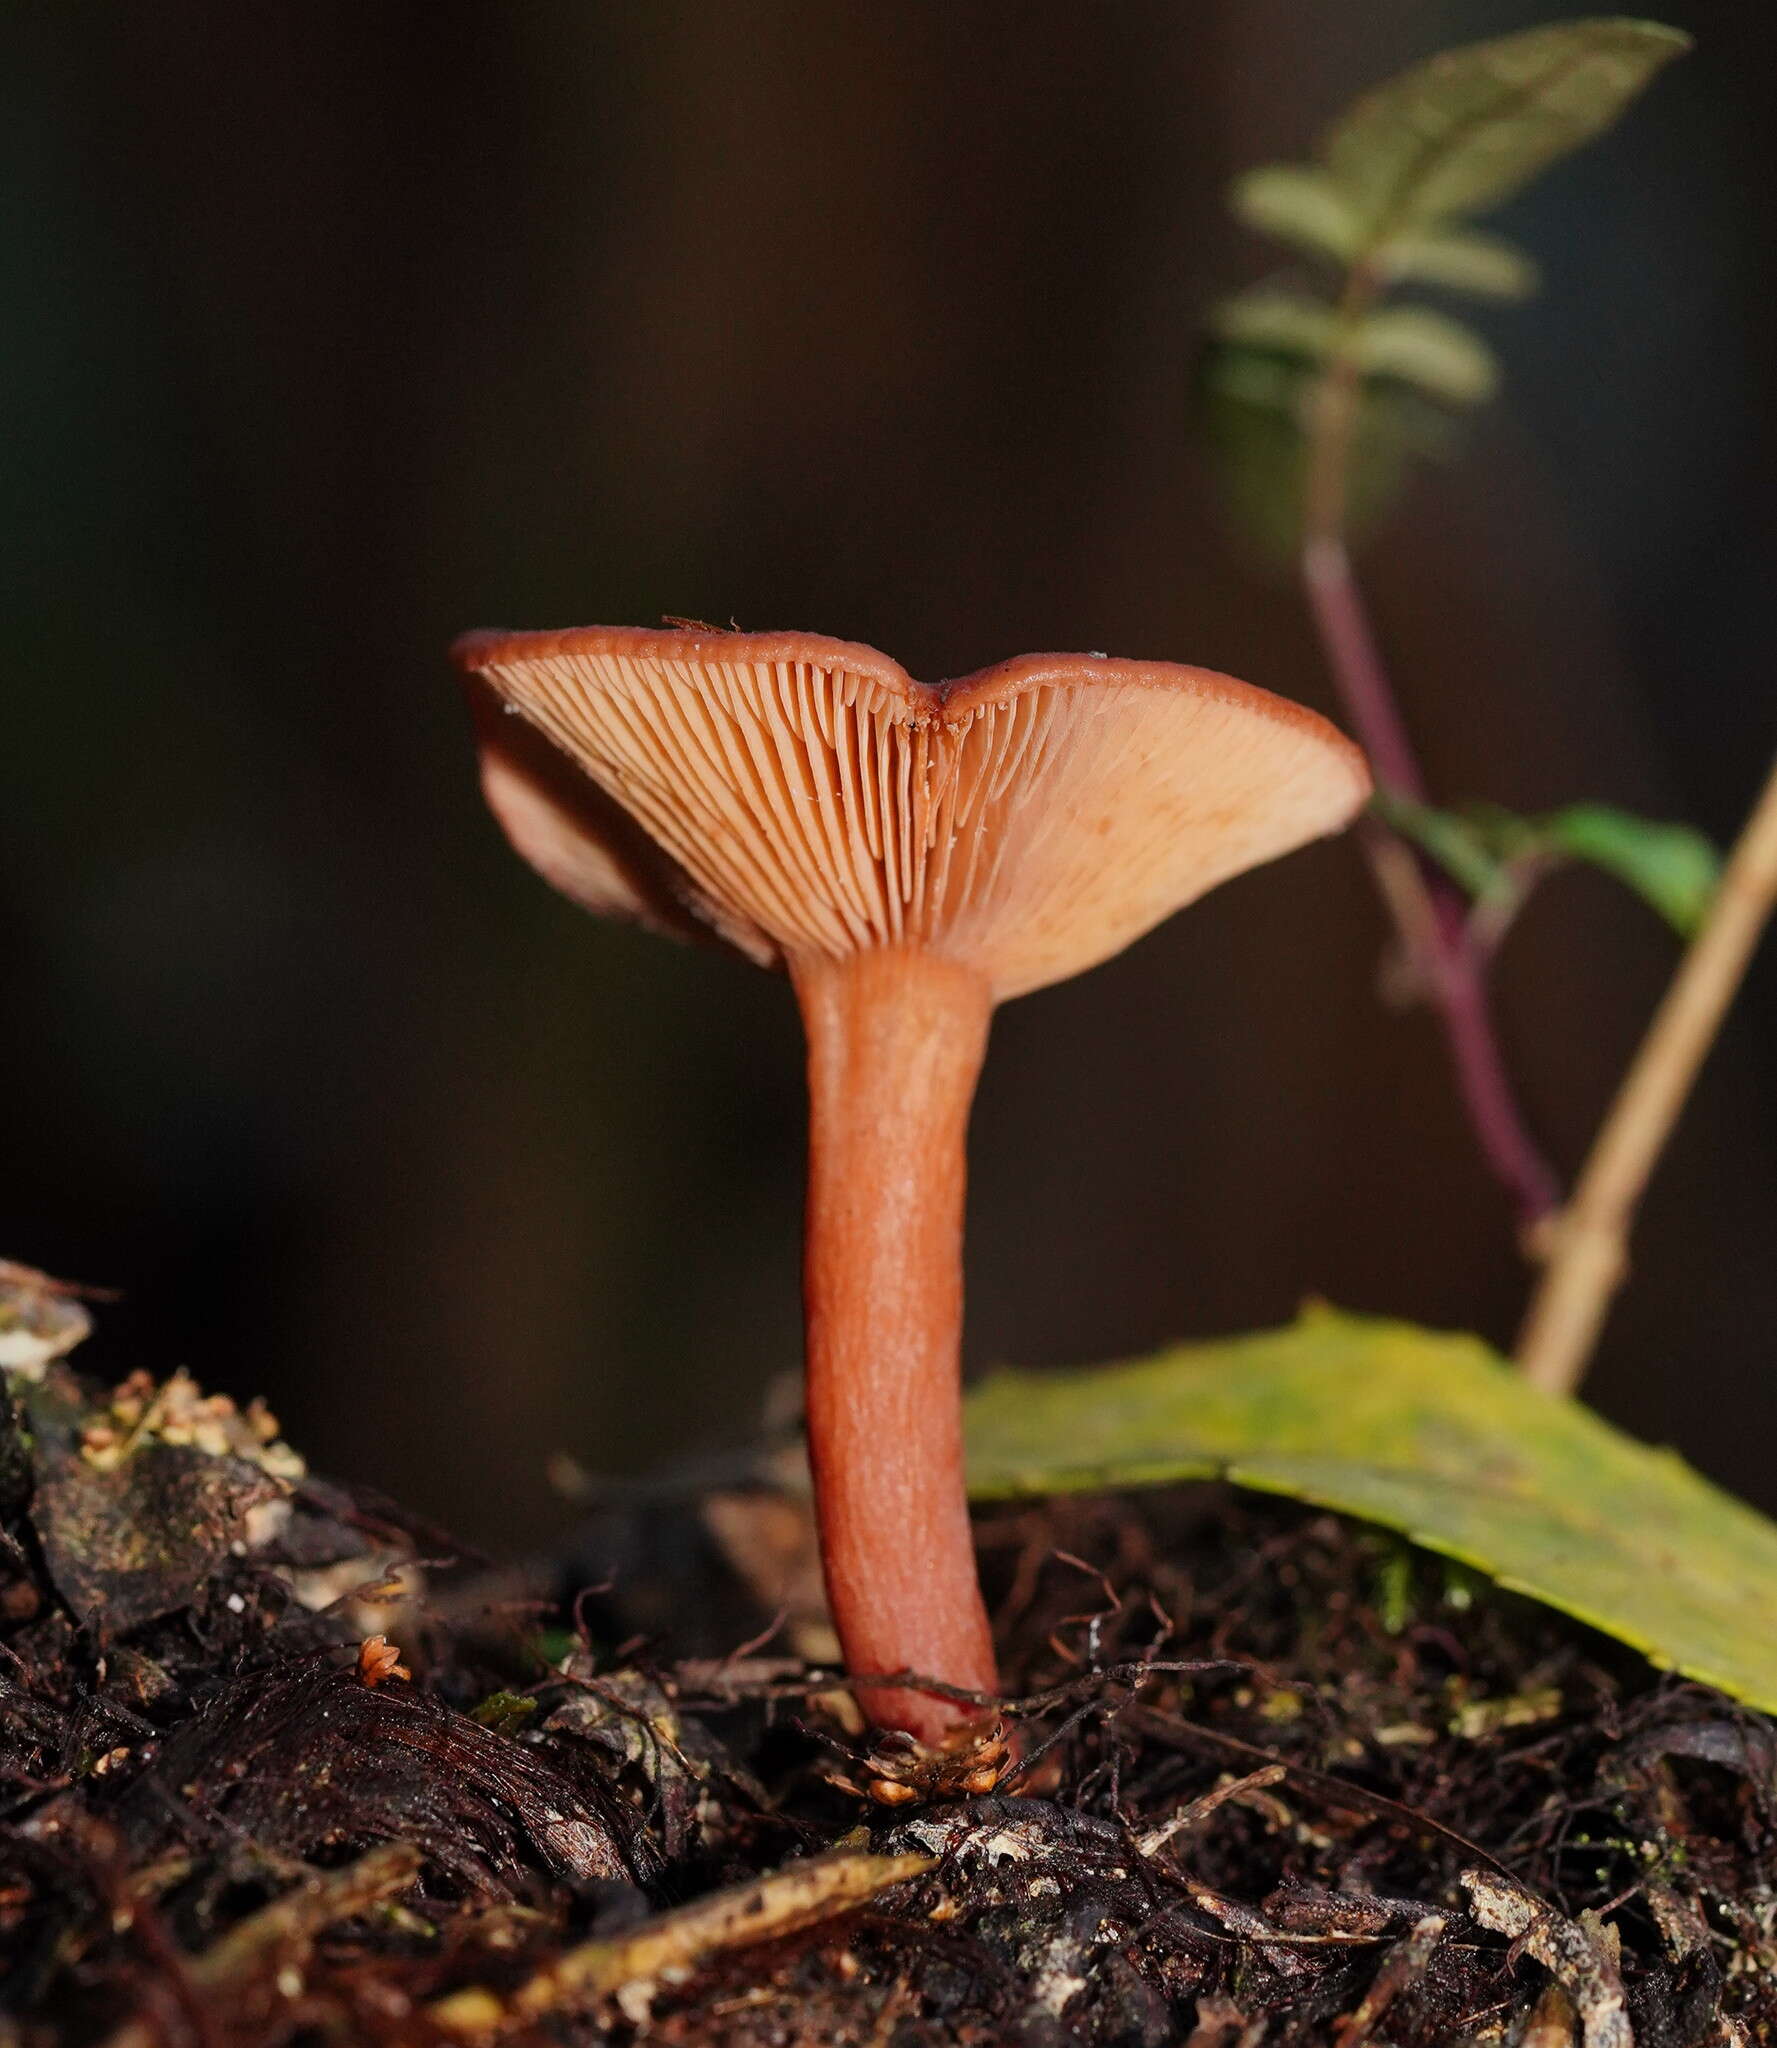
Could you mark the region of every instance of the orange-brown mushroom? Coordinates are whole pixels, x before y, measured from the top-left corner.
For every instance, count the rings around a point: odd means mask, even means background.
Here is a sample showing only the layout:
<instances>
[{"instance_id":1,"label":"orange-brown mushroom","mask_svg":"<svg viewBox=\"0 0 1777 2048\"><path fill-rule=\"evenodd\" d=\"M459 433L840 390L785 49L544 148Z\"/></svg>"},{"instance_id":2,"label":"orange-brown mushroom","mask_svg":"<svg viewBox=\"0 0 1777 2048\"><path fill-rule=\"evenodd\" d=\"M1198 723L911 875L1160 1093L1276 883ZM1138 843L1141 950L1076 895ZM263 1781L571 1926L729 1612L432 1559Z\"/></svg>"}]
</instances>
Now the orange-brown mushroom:
<instances>
[{"instance_id":1,"label":"orange-brown mushroom","mask_svg":"<svg viewBox=\"0 0 1777 2048\"><path fill-rule=\"evenodd\" d=\"M996 1670L976 1573L963 1482L958 1383L966 1124L994 1004L1099 963L1218 882L1346 824L1370 786L1359 751L1313 712L1248 685L1195 668L1085 656L1025 656L958 682L924 686L876 650L814 635L590 628L556 633L478 633L458 641L455 659L473 674L484 791L514 846L554 884L588 907L708 935L791 978L808 1032L810 1123L805 1287L808 1433L829 1602L851 1673L860 1678L910 1672L965 1690L992 1692ZM906 1684L864 1687L871 1717L935 1743L970 1717L957 1703Z\"/></svg>"}]
</instances>

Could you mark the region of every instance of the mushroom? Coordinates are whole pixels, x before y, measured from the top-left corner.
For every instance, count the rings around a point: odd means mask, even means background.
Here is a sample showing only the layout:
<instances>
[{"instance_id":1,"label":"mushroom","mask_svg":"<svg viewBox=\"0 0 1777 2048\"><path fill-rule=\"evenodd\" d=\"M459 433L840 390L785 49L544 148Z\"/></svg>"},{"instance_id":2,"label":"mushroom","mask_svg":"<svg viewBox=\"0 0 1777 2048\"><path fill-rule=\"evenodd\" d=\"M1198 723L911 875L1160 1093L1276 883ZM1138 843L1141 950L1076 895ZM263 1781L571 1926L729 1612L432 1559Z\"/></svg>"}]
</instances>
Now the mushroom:
<instances>
[{"instance_id":1,"label":"mushroom","mask_svg":"<svg viewBox=\"0 0 1777 2048\"><path fill-rule=\"evenodd\" d=\"M966 1126L994 1005L1096 965L1217 883L1349 822L1370 783L1359 750L1312 711L1246 684L1194 667L1076 655L1026 655L957 682L923 685L875 649L808 634L599 628L469 634L452 651L472 677L484 793L512 843L549 881L587 907L708 936L790 977L807 1031L810 1122L804 1278L808 1439L828 1601L851 1675L865 1681L859 1700L873 1720L935 1746L979 1719L979 1710L906 1680L911 1673L969 1694L996 1690L994 1654L976 1572L964 1485L959 1390Z\"/></svg>"}]
</instances>

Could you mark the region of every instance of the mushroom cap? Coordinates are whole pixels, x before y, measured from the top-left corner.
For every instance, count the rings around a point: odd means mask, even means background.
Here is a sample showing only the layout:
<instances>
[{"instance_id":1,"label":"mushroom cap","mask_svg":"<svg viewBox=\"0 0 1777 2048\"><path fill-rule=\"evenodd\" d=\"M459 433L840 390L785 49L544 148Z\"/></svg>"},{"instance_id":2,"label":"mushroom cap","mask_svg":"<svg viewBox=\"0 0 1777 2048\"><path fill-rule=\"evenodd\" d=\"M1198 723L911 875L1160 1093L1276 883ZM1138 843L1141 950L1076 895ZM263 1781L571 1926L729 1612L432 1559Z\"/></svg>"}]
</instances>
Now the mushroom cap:
<instances>
[{"instance_id":1,"label":"mushroom cap","mask_svg":"<svg viewBox=\"0 0 1777 2048\"><path fill-rule=\"evenodd\" d=\"M472 676L484 793L515 848L553 884L587 907L683 932L700 928L766 966L844 956L870 946L922 945L980 969L998 1000L1041 987L1104 960L1217 883L1349 823L1371 788L1360 750L1313 711L1206 669L1088 655L1029 654L952 682L922 685L878 650L816 635L590 627L557 632L477 632L458 640L452 656Z\"/></svg>"}]
</instances>

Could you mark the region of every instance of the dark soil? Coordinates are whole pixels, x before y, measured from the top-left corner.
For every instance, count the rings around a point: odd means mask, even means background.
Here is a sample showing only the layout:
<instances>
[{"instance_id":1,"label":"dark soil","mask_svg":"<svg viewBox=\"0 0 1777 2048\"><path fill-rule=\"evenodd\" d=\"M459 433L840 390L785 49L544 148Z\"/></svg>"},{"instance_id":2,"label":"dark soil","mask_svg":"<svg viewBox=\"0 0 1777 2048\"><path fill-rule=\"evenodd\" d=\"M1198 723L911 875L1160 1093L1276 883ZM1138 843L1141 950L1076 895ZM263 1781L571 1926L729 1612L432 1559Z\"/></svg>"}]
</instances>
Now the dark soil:
<instances>
[{"instance_id":1,"label":"dark soil","mask_svg":"<svg viewBox=\"0 0 1777 2048\"><path fill-rule=\"evenodd\" d=\"M463 2041L944 2044L1564 2043L1606 2048L1777 2040L1777 1742L1766 1720L1366 1527L1215 1487L1049 1504L984 1517L981 1555L999 1622L1016 1762L981 1750L931 1771L860 1736L832 1679L795 1652L820 1643L795 1496L729 1487L717 1513L690 1492L608 1501L590 1521L572 1567L498 1574L384 1504L302 1475L269 1424L176 1388L93 1395L56 1364L40 1385L16 1376L0 1439L0 2043L238 2044ZM755 1596L776 1568L790 1611L774 1618Z\"/></svg>"}]
</instances>

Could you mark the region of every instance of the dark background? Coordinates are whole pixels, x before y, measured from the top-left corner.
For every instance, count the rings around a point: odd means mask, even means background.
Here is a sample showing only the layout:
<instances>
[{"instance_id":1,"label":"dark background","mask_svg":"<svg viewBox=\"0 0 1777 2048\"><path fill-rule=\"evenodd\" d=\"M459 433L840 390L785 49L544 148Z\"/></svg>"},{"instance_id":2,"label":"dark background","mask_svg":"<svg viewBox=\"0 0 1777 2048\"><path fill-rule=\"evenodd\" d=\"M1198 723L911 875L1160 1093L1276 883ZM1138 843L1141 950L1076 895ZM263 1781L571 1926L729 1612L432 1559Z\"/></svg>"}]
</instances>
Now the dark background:
<instances>
[{"instance_id":1,"label":"dark background","mask_svg":"<svg viewBox=\"0 0 1777 2048\"><path fill-rule=\"evenodd\" d=\"M564 1515L540 1476L552 1447L617 1471L739 1440L798 1349L799 1039L785 988L750 968L582 918L520 868L481 813L445 645L461 627L730 617L875 641L927 676L1030 649L1096 647L1220 666L1326 708L1330 692L1297 602L1227 535L1190 386L1203 307L1265 264L1220 197L1237 167L1295 155L1354 90L1440 45L1545 19L1534 6L1309 0L551 4L13 5L1 75L6 650L0 750L0 1252L127 1290L99 1362L189 1363L207 1384L266 1393L307 1451L501 1546L536 1539ZM1773 37L1764 0L1667 10L1702 40L1621 129L1501 216L1549 270L1542 299L1487 318L1511 377L1458 467L1428 474L1367 562L1378 620L1438 790L1534 807L1584 793L1731 833L1777 740L1773 663ZM1459 1124L1432 1023L1377 1002L1382 924L1352 846L1339 842L1232 885L1099 972L1002 1012L973 1133L970 1358L1066 1363L1284 1318L1305 1293L1509 1337L1525 1287L1506 1215ZM1777 960L1766 958L1661 1171L1591 1392L1607 1412L1773 1507L1777 1419ZM1569 1171L1674 959L1668 934L1599 879L1553 884L1510 945L1499 1000L1528 1111Z\"/></svg>"}]
</instances>

